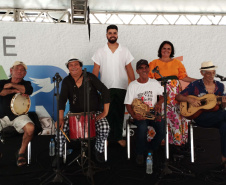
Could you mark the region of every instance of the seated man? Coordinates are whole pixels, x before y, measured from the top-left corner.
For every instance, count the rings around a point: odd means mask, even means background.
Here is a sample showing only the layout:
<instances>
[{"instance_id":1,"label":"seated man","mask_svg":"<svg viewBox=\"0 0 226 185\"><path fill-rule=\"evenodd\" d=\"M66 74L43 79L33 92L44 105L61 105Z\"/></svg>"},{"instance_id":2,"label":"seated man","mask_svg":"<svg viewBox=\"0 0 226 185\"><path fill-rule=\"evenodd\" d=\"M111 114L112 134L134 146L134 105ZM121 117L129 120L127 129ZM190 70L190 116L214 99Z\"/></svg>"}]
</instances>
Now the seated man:
<instances>
[{"instance_id":1,"label":"seated man","mask_svg":"<svg viewBox=\"0 0 226 185\"><path fill-rule=\"evenodd\" d=\"M223 84L219 82L214 80L215 75L216 73L215 69L218 67L214 66L212 62L203 62L201 65L200 71L203 78L199 80L195 81L190 84L181 92L176 96L176 100L183 102L187 102L193 106L198 108L201 104L200 100L196 99L192 97L188 97L188 95L192 95L194 96L201 97L207 94L215 94L216 96L220 96L224 95L225 88ZM203 112L196 118L194 120L198 126L209 128L213 127L219 129L221 137L221 145L222 159L223 167L226 163L226 111L222 109L223 107L222 108L214 112ZM226 102L226 97L222 97L223 102Z\"/></svg>"},{"instance_id":2,"label":"seated man","mask_svg":"<svg viewBox=\"0 0 226 185\"><path fill-rule=\"evenodd\" d=\"M67 100L69 100L70 108L70 113L79 113L84 112L84 73L82 70L83 63L78 59L71 59L65 64L69 70L69 75L63 79L59 100L59 127L65 131L69 131L68 120L64 123L64 115L65 107ZM95 155L98 162L104 162L104 141L107 139L109 131L109 125L106 117L108 113L109 109L110 101L110 97L109 92L105 85L94 75L91 73L87 72L87 80L89 81L90 91L89 90L90 96L90 112L94 111L96 115L96 124L95 122L96 130L96 134ZM62 157L63 146L66 140L60 131L60 141L59 156ZM101 104L99 96L100 91L104 105L103 112L101 112ZM87 106L86 109L87 112Z\"/></svg>"},{"instance_id":3,"label":"seated man","mask_svg":"<svg viewBox=\"0 0 226 185\"><path fill-rule=\"evenodd\" d=\"M129 84L124 102L129 113L134 119L134 123L137 127L136 148L137 157L136 158L136 162L140 165L144 163L144 155L147 150L153 151L157 149L161 143L165 136L164 128L164 122L162 118L160 122L158 121L150 120L143 117L139 114L135 113L132 107L132 103L135 98L142 100L146 104L151 108L155 106L155 111L160 113L162 105L164 99L162 95L164 90L158 81L154 79L150 79L148 76L149 72L149 66L146 60L141 59L137 62L136 67L136 71L139 75L139 78ZM147 140L147 133L149 125L154 127L156 134L152 141L148 143ZM157 96L160 95L160 99L157 104Z\"/></svg>"},{"instance_id":4,"label":"seated man","mask_svg":"<svg viewBox=\"0 0 226 185\"><path fill-rule=\"evenodd\" d=\"M27 67L23 62L17 61L16 61L10 69L11 77L10 79L6 80L0 80L0 131L4 128L8 126L12 126L20 133L24 133L23 136L21 147L18 152L17 159L17 166L22 166L26 164L25 152L28 144L31 140L33 136L34 128L34 124L31 120L27 115L14 115L12 111L11 112L10 104L13 97L16 93L20 93L24 95L25 96L31 95L33 91L33 89L30 82L28 81L23 80L26 74Z\"/></svg>"}]
</instances>

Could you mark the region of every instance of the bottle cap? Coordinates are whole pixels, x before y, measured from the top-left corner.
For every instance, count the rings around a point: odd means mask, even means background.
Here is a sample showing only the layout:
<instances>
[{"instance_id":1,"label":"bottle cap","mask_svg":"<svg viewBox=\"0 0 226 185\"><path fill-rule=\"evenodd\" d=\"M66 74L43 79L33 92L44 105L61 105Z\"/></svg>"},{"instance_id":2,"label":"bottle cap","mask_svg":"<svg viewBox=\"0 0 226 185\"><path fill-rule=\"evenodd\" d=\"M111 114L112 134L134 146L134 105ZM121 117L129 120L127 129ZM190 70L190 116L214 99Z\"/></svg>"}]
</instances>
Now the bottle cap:
<instances>
[{"instance_id":1,"label":"bottle cap","mask_svg":"<svg viewBox=\"0 0 226 185\"><path fill-rule=\"evenodd\" d=\"M51 138L51 141L53 141L53 138Z\"/></svg>"},{"instance_id":2,"label":"bottle cap","mask_svg":"<svg viewBox=\"0 0 226 185\"><path fill-rule=\"evenodd\" d=\"M151 155L150 151L148 154L149 155Z\"/></svg>"}]
</instances>

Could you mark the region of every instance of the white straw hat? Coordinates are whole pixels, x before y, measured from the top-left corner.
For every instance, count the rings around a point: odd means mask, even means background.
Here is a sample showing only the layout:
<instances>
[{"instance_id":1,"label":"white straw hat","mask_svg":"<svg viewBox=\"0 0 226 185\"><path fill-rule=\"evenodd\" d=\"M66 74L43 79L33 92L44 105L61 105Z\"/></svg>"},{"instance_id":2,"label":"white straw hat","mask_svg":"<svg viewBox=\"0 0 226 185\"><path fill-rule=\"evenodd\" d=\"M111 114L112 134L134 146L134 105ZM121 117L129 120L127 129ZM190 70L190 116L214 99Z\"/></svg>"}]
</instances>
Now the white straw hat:
<instances>
[{"instance_id":1,"label":"white straw hat","mask_svg":"<svg viewBox=\"0 0 226 185\"><path fill-rule=\"evenodd\" d=\"M218 67L214 65L213 65L212 61L205 61L207 62L202 62L200 70L214 70Z\"/></svg>"},{"instance_id":2,"label":"white straw hat","mask_svg":"<svg viewBox=\"0 0 226 185\"><path fill-rule=\"evenodd\" d=\"M71 62L78 61L79 62L81 67L83 66L83 62L80 60L76 58L71 58L71 60L70 58L66 64L65 62L65 64L68 69L68 64Z\"/></svg>"},{"instance_id":3,"label":"white straw hat","mask_svg":"<svg viewBox=\"0 0 226 185\"><path fill-rule=\"evenodd\" d=\"M26 71L27 69L27 68L26 64L21 61L15 61L13 65L11 66L13 67L18 65L22 65L25 69Z\"/></svg>"}]
</instances>

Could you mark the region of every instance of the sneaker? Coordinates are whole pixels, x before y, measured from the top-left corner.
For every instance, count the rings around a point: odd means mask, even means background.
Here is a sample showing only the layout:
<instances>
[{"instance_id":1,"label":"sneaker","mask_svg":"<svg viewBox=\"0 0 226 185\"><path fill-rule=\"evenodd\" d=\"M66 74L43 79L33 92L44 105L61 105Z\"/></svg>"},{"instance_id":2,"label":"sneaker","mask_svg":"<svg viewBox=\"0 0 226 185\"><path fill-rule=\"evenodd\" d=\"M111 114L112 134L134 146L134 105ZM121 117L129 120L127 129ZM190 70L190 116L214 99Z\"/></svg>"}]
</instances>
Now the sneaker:
<instances>
[{"instance_id":1,"label":"sneaker","mask_svg":"<svg viewBox=\"0 0 226 185\"><path fill-rule=\"evenodd\" d=\"M95 154L96 160L100 163L101 163L105 162L104 153L103 151L102 153L98 152L95 148Z\"/></svg>"},{"instance_id":2,"label":"sneaker","mask_svg":"<svg viewBox=\"0 0 226 185\"><path fill-rule=\"evenodd\" d=\"M145 164L144 163L144 156L142 155L137 155L136 159L136 163L139 165Z\"/></svg>"}]
</instances>

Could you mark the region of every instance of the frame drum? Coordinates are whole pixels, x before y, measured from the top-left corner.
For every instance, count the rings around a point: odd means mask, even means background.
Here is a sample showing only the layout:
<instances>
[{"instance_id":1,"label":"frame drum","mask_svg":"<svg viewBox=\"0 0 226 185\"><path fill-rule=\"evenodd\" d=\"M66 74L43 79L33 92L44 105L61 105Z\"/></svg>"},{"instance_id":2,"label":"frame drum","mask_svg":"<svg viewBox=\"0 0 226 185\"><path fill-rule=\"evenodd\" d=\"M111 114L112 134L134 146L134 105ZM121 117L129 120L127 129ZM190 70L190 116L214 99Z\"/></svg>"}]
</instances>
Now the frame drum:
<instances>
[{"instance_id":1,"label":"frame drum","mask_svg":"<svg viewBox=\"0 0 226 185\"><path fill-rule=\"evenodd\" d=\"M20 93L18 93L14 95L11 101L10 106L12 112L16 115L20 115L25 114L29 111L31 103L29 96L28 97L24 96Z\"/></svg>"}]
</instances>

